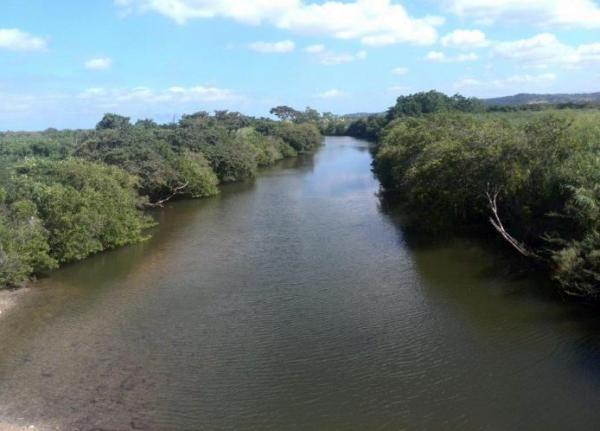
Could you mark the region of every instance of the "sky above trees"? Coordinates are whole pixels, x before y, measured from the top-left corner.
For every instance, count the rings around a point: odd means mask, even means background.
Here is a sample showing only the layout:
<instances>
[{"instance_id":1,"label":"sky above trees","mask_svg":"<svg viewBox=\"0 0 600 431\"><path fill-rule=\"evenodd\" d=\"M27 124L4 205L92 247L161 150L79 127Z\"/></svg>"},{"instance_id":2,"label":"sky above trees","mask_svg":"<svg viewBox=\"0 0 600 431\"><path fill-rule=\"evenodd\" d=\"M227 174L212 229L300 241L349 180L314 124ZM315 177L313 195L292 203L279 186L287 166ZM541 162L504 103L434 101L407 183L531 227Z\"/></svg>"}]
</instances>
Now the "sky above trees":
<instances>
[{"instance_id":1,"label":"sky above trees","mask_svg":"<svg viewBox=\"0 0 600 431\"><path fill-rule=\"evenodd\" d=\"M0 130L92 126L103 112L112 111L136 118L148 117L165 123L185 112L228 108L255 115L268 115L270 107L283 104L335 112L382 111L400 95L431 89L480 97L488 97L525 92L584 92L600 90L600 2L593 0L358 0L332 1L280 0L57 0L2 0L0 7Z\"/></svg>"}]
</instances>

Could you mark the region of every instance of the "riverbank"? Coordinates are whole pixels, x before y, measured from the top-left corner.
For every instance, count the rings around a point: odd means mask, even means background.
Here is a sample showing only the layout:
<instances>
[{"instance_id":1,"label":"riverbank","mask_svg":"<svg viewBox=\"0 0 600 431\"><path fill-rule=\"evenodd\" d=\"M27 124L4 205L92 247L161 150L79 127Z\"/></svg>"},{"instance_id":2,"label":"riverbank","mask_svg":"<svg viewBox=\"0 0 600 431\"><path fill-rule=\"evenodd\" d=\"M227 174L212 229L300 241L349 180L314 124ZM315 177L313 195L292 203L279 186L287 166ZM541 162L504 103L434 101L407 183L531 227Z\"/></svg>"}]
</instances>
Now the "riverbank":
<instances>
[{"instance_id":1,"label":"riverbank","mask_svg":"<svg viewBox=\"0 0 600 431\"><path fill-rule=\"evenodd\" d=\"M0 286L0 321L4 317L24 299L24 297L34 292L36 280L35 278L26 281L18 286L6 287ZM259 166L257 173L258 176L262 171L267 172L277 164L284 165L287 163L295 163L302 157L313 152L306 152L276 160L270 165ZM176 196L170 203L174 203L183 200L204 200L213 198L218 195L199 198L191 198L183 196ZM220 192L224 186L229 186L243 183L250 180L235 181L221 184L218 187ZM122 247L117 247L113 249L104 250L86 257L83 261L93 256L117 249ZM0 431L5 431L5 427L9 427L0 420ZM158 208L148 208L145 212L163 208L167 205L165 201L165 205L162 205ZM54 268L50 273L60 268Z\"/></svg>"},{"instance_id":2,"label":"riverbank","mask_svg":"<svg viewBox=\"0 0 600 431\"><path fill-rule=\"evenodd\" d=\"M177 198L201 198L219 194L218 185L253 179L260 167L269 166L282 159L313 151L322 141L317 125L310 123L301 124L248 117L235 113L209 115L203 112L183 117L177 125L131 124L128 118L107 114L94 129L57 131L0 133L0 173L0 226L0 287L18 286L37 274L46 273L66 263L78 261L102 251L136 243L146 239L145 230L152 222L140 209L148 207L162 207L167 201Z\"/></svg>"},{"instance_id":3,"label":"riverbank","mask_svg":"<svg viewBox=\"0 0 600 431\"><path fill-rule=\"evenodd\" d=\"M598 250L600 246L600 221L598 214L600 199L597 188L599 129L597 123L600 113L596 112L546 112L515 117L507 114L484 114L476 115L439 113L417 118L406 117L391 122L381 134L374 156L374 171L385 190L394 191L402 196L402 205L414 222L435 233L455 231L457 226L484 226L499 238L529 265L542 268L563 294L582 300L596 302L600 300Z\"/></svg>"},{"instance_id":4,"label":"riverbank","mask_svg":"<svg viewBox=\"0 0 600 431\"><path fill-rule=\"evenodd\" d=\"M0 290L0 320L4 316L13 308L17 305L21 298L31 292L31 287L25 285L25 287L7 290ZM4 427L0 427L0 431L4 431ZM0 420L0 425L3 425L1 421Z\"/></svg>"}]
</instances>

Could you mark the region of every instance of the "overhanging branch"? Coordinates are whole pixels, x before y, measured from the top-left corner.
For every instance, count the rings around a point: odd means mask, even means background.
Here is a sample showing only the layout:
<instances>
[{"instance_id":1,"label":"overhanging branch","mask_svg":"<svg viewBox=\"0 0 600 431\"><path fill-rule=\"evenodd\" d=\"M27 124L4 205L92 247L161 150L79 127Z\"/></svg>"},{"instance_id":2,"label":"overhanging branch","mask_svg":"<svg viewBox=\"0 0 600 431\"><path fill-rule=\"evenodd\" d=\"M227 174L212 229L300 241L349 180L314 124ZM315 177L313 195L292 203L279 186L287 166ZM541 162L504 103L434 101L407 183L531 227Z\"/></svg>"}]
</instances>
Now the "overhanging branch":
<instances>
[{"instance_id":1,"label":"overhanging branch","mask_svg":"<svg viewBox=\"0 0 600 431\"><path fill-rule=\"evenodd\" d=\"M528 257L539 257L535 253L530 250L524 245L507 232L500 218L499 214L497 201L500 190L496 188L492 193L488 187L486 194L487 201L492 214L489 218L490 223L506 242L507 242L522 255Z\"/></svg>"},{"instance_id":2,"label":"overhanging branch","mask_svg":"<svg viewBox=\"0 0 600 431\"><path fill-rule=\"evenodd\" d=\"M170 201L171 199L180 194L182 194L182 192L189 184L189 182L187 182L182 185L175 187L170 195L158 201L146 204L146 206L151 207L158 207L162 208L166 202Z\"/></svg>"}]
</instances>

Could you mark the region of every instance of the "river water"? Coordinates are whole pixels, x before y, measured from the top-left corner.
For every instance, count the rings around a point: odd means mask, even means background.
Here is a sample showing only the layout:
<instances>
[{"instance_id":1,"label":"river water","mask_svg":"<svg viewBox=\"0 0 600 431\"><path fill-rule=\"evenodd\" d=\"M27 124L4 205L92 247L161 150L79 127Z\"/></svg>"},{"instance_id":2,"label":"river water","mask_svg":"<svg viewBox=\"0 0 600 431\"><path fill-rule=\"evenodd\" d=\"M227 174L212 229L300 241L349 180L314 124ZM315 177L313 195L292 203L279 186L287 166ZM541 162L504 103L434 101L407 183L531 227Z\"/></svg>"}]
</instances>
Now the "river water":
<instances>
[{"instance_id":1,"label":"river water","mask_svg":"<svg viewBox=\"0 0 600 431\"><path fill-rule=\"evenodd\" d=\"M328 138L317 154L267 169L254 183L226 186L219 198L175 203L155 214L161 223L145 243L105 253L54 272L0 319L0 419L64 430L488 430L580 430L600 428L600 321L593 312L560 301L543 282L511 273L502 258L473 241L461 239L424 243L404 234L398 216L377 198L378 184L370 172L371 156L366 143L349 138Z\"/></svg>"}]
</instances>

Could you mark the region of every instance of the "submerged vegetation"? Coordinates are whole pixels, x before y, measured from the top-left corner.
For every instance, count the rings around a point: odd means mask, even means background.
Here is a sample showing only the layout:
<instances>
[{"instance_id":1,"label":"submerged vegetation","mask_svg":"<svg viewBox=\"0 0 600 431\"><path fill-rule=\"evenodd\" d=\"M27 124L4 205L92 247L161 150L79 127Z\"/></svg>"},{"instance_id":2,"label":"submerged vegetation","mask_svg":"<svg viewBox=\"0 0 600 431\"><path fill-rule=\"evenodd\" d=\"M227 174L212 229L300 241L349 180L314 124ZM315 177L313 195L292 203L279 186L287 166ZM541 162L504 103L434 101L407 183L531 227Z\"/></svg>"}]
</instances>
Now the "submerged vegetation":
<instances>
[{"instance_id":1,"label":"submerged vegetation","mask_svg":"<svg viewBox=\"0 0 600 431\"><path fill-rule=\"evenodd\" d=\"M425 93L398 99L397 105L389 110L384 124L373 134L379 137L375 147L374 170L384 188L398 193L410 219L433 230L450 230L458 226L486 225L511 247L526 258L545 268L565 293L589 299L600 299L600 112L596 110L565 110L519 111L508 113L484 113L476 102L451 105L438 102L444 99L433 93Z\"/></svg>"},{"instance_id":2,"label":"submerged vegetation","mask_svg":"<svg viewBox=\"0 0 600 431\"><path fill-rule=\"evenodd\" d=\"M259 119L219 110L213 115L203 112L185 116L177 124L159 125L151 120L144 120L131 124L129 118L107 113L93 130L74 130L60 131L52 129L37 133L0 132L0 287L19 285L31 277L54 268L63 263L82 259L94 253L137 242L145 238L145 229L153 224L152 219L144 213L144 208L160 206L175 196L197 198L218 194L218 184L254 178L259 167L271 165L278 160L314 150L320 143L322 137L313 121L297 122Z\"/></svg>"}]
</instances>

